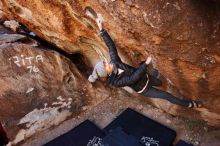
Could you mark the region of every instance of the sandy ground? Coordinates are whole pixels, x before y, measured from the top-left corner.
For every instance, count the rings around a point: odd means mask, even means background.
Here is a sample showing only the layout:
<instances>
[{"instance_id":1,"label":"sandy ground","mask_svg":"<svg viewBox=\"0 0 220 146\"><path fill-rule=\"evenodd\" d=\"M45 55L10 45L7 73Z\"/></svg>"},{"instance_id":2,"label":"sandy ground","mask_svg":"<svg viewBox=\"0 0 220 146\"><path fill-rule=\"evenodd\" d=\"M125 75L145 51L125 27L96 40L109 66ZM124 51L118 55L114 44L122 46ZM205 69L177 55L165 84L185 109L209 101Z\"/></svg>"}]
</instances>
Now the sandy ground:
<instances>
[{"instance_id":1,"label":"sandy ground","mask_svg":"<svg viewBox=\"0 0 220 146\"><path fill-rule=\"evenodd\" d=\"M204 122L192 120L181 117L175 117L166 113L159 109L147 104L139 99L143 97L131 97L128 93L124 93L121 95L129 95L127 96L118 96L114 95L108 98L101 103L94 107L95 108L89 109L88 107L84 107L84 111L81 115L76 117L77 118L70 119L64 122L60 126L54 127L49 130L43 132L39 135L37 135L25 142L24 146L36 146L44 144L58 136L68 131L82 122L87 119L91 120L93 122L102 129L118 116L122 111L129 107L143 114L148 117L157 121L176 131L177 135L176 139L174 143L181 139L199 146L217 146L220 144L220 134L214 134L214 136L209 136L210 131L216 131L216 129L213 129L207 126ZM207 145L207 140L203 137L211 137L207 139L212 141ZM119 92L124 92L123 90Z\"/></svg>"}]
</instances>

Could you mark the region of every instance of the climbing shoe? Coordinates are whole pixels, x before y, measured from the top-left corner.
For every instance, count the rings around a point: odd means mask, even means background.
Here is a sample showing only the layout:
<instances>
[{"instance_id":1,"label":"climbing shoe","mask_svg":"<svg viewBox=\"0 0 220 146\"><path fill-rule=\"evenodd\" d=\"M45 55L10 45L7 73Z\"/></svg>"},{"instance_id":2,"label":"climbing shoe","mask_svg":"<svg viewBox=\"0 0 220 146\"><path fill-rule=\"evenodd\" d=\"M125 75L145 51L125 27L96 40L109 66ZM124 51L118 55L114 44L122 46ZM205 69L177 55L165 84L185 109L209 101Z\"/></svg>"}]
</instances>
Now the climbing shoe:
<instances>
[{"instance_id":1,"label":"climbing shoe","mask_svg":"<svg viewBox=\"0 0 220 146\"><path fill-rule=\"evenodd\" d=\"M189 102L189 106L187 107L192 108L201 108L202 106L201 102L192 100L192 101Z\"/></svg>"}]
</instances>

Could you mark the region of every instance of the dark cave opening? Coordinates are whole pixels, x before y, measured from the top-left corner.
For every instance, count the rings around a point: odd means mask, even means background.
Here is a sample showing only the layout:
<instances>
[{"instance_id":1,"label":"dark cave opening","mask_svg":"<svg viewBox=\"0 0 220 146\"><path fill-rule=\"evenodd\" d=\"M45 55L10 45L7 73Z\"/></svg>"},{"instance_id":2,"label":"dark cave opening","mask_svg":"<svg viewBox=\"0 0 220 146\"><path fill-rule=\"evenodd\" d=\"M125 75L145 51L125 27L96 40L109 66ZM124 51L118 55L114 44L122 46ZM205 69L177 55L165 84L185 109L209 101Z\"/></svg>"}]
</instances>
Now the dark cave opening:
<instances>
[{"instance_id":1,"label":"dark cave opening","mask_svg":"<svg viewBox=\"0 0 220 146\"><path fill-rule=\"evenodd\" d=\"M91 74L92 70L93 69L91 64L87 58L83 55L80 53L75 53L73 54L66 52L63 50L59 48L54 44L43 39L36 35L34 35L34 36L29 33L32 32L28 30L27 27L21 24L21 30L17 33L24 35L25 35L37 41L38 42L40 47L47 50L52 50L57 52L62 55L71 60L74 65L75 63L75 65L82 75L86 77L86 78Z\"/></svg>"},{"instance_id":2,"label":"dark cave opening","mask_svg":"<svg viewBox=\"0 0 220 146\"><path fill-rule=\"evenodd\" d=\"M86 76L87 77L91 74L92 70L92 68L91 64L86 57L79 53L77 53L69 55L69 57L67 58L71 59L71 60L75 65L82 75Z\"/></svg>"}]
</instances>

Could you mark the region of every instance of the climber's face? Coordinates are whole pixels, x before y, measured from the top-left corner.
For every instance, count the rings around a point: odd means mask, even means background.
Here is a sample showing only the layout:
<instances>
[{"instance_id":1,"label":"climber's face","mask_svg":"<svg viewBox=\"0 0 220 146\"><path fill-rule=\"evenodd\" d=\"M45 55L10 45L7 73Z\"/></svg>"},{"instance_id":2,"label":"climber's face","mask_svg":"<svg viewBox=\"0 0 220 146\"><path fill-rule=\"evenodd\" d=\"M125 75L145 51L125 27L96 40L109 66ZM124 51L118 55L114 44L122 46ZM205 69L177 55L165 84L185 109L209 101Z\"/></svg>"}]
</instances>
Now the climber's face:
<instances>
[{"instance_id":1,"label":"climber's face","mask_svg":"<svg viewBox=\"0 0 220 146\"><path fill-rule=\"evenodd\" d=\"M113 70L113 64L109 63L104 61L104 64L107 74L111 74L111 73Z\"/></svg>"}]
</instances>

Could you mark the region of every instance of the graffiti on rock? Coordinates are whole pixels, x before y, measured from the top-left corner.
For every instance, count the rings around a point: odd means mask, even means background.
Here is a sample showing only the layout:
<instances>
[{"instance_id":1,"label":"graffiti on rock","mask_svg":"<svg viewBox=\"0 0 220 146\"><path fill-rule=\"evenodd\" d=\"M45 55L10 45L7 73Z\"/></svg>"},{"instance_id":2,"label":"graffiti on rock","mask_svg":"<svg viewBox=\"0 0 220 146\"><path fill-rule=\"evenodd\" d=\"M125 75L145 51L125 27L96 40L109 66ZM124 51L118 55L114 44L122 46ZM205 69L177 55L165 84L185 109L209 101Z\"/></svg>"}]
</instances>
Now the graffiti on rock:
<instances>
[{"instance_id":1,"label":"graffiti on rock","mask_svg":"<svg viewBox=\"0 0 220 146\"><path fill-rule=\"evenodd\" d=\"M30 56L21 55L17 56L14 56L9 58L9 60L15 63L18 67L22 67L22 66L26 67L29 71L31 74L32 72L35 73L39 72L39 68L36 65L36 64L41 63L45 62L44 61L43 57L42 55Z\"/></svg>"}]
</instances>

